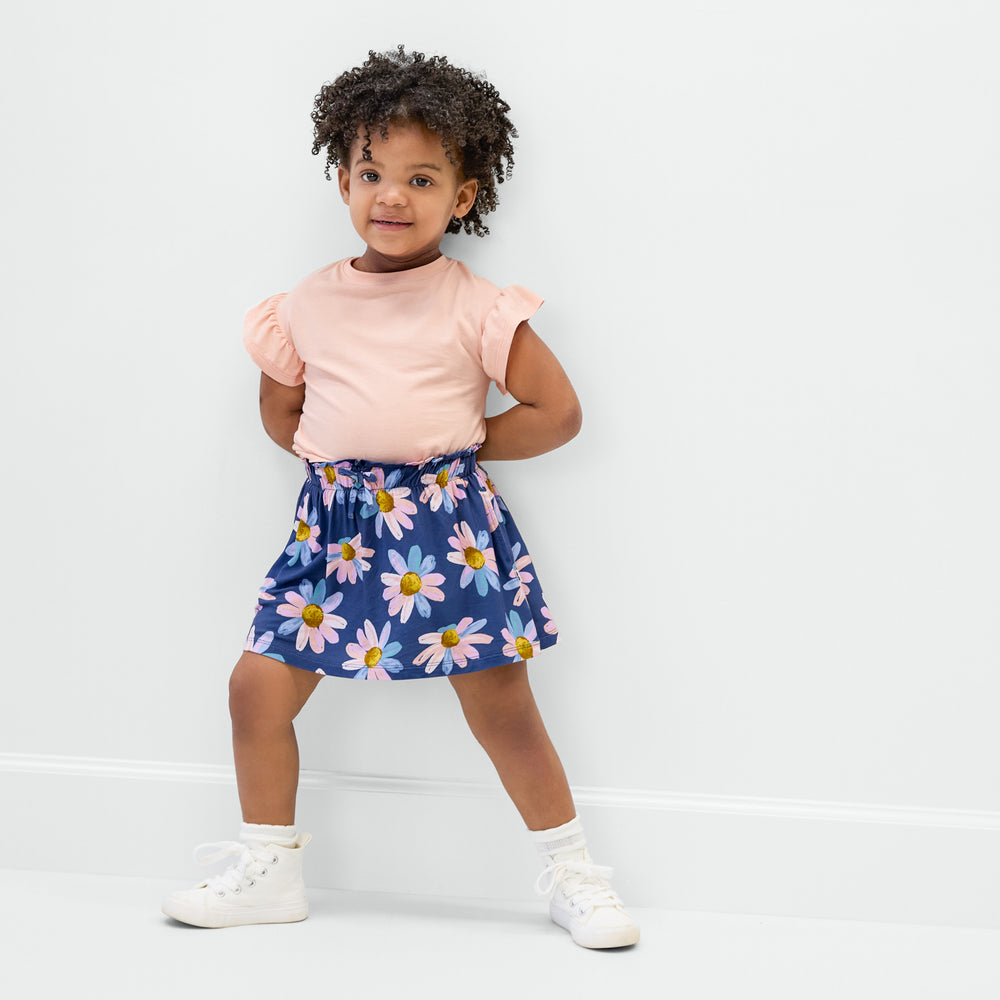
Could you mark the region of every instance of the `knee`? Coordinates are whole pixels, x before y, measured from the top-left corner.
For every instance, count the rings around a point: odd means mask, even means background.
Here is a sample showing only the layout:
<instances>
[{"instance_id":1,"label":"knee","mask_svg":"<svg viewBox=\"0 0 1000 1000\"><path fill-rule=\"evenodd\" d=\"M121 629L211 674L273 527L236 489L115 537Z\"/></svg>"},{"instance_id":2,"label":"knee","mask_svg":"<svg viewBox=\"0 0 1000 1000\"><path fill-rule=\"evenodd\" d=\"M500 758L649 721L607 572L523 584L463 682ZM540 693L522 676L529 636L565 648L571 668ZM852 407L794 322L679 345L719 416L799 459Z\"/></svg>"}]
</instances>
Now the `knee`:
<instances>
[{"instance_id":1,"label":"knee","mask_svg":"<svg viewBox=\"0 0 1000 1000\"><path fill-rule=\"evenodd\" d=\"M511 669L496 667L460 679L466 683L453 683L470 727L477 736L508 730L522 726L533 718L537 710L523 665L510 665Z\"/></svg>"},{"instance_id":2,"label":"knee","mask_svg":"<svg viewBox=\"0 0 1000 1000\"><path fill-rule=\"evenodd\" d=\"M250 724L257 713L257 697L250 671L243 668L241 659L234 668L229 681L229 711L234 728L243 728Z\"/></svg>"},{"instance_id":3,"label":"knee","mask_svg":"<svg viewBox=\"0 0 1000 1000\"><path fill-rule=\"evenodd\" d=\"M269 672L244 656L235 666L229 680L229 710L234 729L241 732L282 728L291 723L291 716L282 709L284 699L279 696Z\"/></svg>"}]
</instances>

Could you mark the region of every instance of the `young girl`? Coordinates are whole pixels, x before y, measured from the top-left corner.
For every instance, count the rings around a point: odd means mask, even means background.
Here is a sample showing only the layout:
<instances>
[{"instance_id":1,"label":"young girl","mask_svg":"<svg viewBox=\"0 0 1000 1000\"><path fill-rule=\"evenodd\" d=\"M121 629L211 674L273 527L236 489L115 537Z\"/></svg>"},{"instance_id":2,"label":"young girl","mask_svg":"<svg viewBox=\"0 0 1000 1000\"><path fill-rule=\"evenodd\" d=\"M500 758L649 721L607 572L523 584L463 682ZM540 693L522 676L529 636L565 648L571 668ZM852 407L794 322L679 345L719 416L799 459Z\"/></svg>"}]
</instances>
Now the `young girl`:
<instances>
[{"instance_id":1,"label":"young girl","mask_svg":"<svg viewBox=\"0 0 1000 1000\"><path fill-rule=\"evenodd\" d=\"M578 433L582 411L562 366L527 323L542 300L521 286L499 289L438 249L445 232L488 233L482 218L497 206L497 186L511 173L514 130L498 92L480 76L400 47L377 55L323 87L314 104L314 153L327 149L326 177L336 165L340 192L366 250L314 272L287 294L272 295L246 314L244 344L261 371L260 406L264 428L276 443L305 460L305 475L290 536L264 582L244 651L229 680L235 766L243 819L240 842L203 845L195 853L202 864L236 855L226 872L164 899L163 912L181 921L203 927L302 920L308 915L301 856L311 837L293 825L299 761L292 722L323 675L390 680L448 676L473 734L486 751L536 844L544 865L537 889L550 895L550 914L581 946L603 948L635 944L639 930L589 855L562 765L547 735L529 687L526 664L558 637L525 543L481 461L525 458L555 449ZM489 382L518 401L503 414L483 418Z\"/></svg>"}]
</instances>

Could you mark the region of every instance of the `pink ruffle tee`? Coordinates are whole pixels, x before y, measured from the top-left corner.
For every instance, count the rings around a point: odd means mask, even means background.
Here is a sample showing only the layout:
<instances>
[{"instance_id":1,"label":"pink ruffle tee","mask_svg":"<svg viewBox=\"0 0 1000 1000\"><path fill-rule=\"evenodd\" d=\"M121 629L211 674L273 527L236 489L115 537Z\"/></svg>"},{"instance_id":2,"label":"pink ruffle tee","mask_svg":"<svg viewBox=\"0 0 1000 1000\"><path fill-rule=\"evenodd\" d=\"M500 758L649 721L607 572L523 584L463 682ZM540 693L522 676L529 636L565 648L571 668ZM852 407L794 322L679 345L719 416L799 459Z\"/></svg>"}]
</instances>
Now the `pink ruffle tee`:
<instances>
[{"instance_id":1,"label":"pink ruffle tee","mask_svg":"<svg viewBox=\"0 0 1000 1000\"><path fill-rule=\"evenodd\" d=\"M305 460L328 462L356 458L388 462L414 462L462 450L485 440L484 406L491 379L504 394L507 361L512 338L519 323L533 316L543 299L521 286L499 287L475 275L463 263L443 256L422 267L391 273L367 273L352 268L351 257L315 271L289 292L272 295L246 313L243 341L254 362L271 378L289 387L305 383L304 409L292 446Z\"/></svg>"}]
</instances>

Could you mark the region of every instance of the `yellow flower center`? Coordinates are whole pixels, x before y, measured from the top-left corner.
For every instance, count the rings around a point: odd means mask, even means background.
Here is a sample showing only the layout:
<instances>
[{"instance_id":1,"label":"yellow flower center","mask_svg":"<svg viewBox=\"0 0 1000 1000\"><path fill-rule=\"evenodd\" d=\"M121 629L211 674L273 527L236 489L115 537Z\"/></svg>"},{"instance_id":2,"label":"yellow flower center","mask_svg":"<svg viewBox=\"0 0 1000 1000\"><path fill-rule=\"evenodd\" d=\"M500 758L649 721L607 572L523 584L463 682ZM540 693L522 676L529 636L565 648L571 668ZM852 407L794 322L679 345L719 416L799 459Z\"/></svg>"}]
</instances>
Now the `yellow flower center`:
<instances>
[{"instance_id":1,"label":"yellow flower center","mask_svg":"<svg viewBox=\"0 0 1000 1000\"><path fill-rule=\"evenodd\" d=\"M533 655L533 648L530 642L524 636L520 636L515 639L514 644L518 654L523 659L530 659Z\"/></svg>"},{"instance_id":2,"label":"yellow flower center","mask_svg":"<svg viewBox=\"0 0 1000 1000\"><path fill-rule=\"evenodd\" d=\"M401 593L405 596L410 596L417 593L421 588L422 582L419 576L413 572L408 572L402 576L399 584Z\"/></svg>"},{"instance_id":3,"label":"yellow flower center","mask_svg":"<svg viewBox=\"0 0 1000 1000\"><path fill-rule=\"evenodd\" d=\"M301 613L301 617L306 625L313 628L318 627L324 618L324 614L321 608L317 604L313 603L304 607Z\"/></svg>"},{"instance_id":4,"label":"yellow flower center","mask_svg":"<svg viewBox=\"0 0 1000 1000\"><path fill-rule=\"evenodd\" d=\"M381 648L377 647L373 647L367 651L364 657L365 666L370 668L376 666L379 662L383 654Z\"/></svg>"},{"instance_id":5,"label":"yellow flower center","mask_svg":"<svg viewBox=\"0 0 1000 1000\"><path fill-rule=\"evenodd\" d=\"M485 558L482 552L476 548L472 547L467 547L464 551L464 556L467 564L475 570L481 569L485 564Z\"/></svg>"},{"instance_id":6,"label":"yellow flower center","mask_svg":"<svg viewBox=\"0 0 1000 1000\"><path fill-rule=\"evenodd\" d=\"M459 644L460 640L459 635L455 629L447 629L442 635L441 640L441 645L445 648L451 648Z\"/></svg>"},{"instance_id":7,"label":"yellow flower center","mask_svg":"<svg viewBox=\"0 0 1000 1000\"><path fill-rule=\"evenodd\" d=\"M393 510L394 506L394 499L391 494L384 490L379 490L376 495L376 502L381 512L385 513Z\"/></svg>"},{"instance_id":8,"label":"yellow flower center","mask_svg":"<svg viewBox=\"0 0 1000 1000\"><path fill-rule=\"evenodd\" d=\"M345 542L341 544L342 558L345 561L350 561L354 559L356 555L356 551L350 543Z\"/></svg>"},{"instance_id":9,"label":"yellow flower center","mask_svg":"<svg viewBox=\"0 0 1000 1000\"><path fill-rule=\"evenodd\" d=\"M443 469L436 475L435 481L438 486L442 488L446 486L448 482L448 469Z\"/></svg>"},{"instance_id":10,"label":"yellow flower center","mask_svg":"<svg viewBox=\"0 0 1000 1000\"><path fill-rule=\"evenodd\" d=\"M329 484L335 485L337 481L335 467L328 465L324 467L324 474Z\"/></svg>"},{"instance_id":11,"label":"yellow flower center","mask_svg":"<svg viewBox=\"0 0 1000 1000\"><path fill-rule=\"evenodd\" d=\"M296 541L301 542L305 541L311 537L311 528L305 521L301 520L298 523L296 533Z\"/></svg>"}]
</instances>

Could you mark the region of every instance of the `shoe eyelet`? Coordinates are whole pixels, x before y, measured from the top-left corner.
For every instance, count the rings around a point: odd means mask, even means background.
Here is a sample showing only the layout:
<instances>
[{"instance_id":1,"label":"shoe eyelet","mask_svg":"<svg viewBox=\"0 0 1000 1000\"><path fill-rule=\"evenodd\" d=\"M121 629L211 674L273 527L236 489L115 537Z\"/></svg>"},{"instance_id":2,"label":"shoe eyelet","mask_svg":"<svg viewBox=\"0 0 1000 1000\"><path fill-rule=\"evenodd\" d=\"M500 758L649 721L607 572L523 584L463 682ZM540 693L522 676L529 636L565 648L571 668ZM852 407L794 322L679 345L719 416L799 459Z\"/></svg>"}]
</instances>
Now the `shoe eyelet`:
<instances>
[{"instance_id":1,"label":"shoe eyelet","mask_svg":"<svg viewBox=\"0 0 1000 1000\"><path fill-rule=\"evenodd\" d=\"M234 894L240 894L243 888L238 886L233 890Z\"/></svg>"},{"instance_id":2,"label":"shoe eyelet","mask_svg":"<svg viewBox=\"0 0 1000 1000\"><path fill-rule=\"evenodd\" d=\"M278 856L274 855L272 855L271 859L271 863L276 865L279 861L279 860Z\"/></svg>"},{"instance_id":3,"label":"shoe eyelet","mask_svg":"<svg viewBox=\"0 0 1000 1000\"><path fill-rule=\"evenodd\" d=\"M224 890L220 888L220 889L215 892L215 895L221 898L225 896L225 890Z\"/></svg>"},{"instance_id":4,"label":"shoe eyelet","mask_svg":"<svg viewBox=\"0 0 1000 1000\"><path fill-rule=\"evenodd\" d=\"M266 876L268 871L267 868L263 868L259 873L259 876L262 877Z\"/></svg>"},{"instance_id":5,"label":"shoe eyelet","mask_svg":"<svg viewBox=\"0 0 1000 1000\"><path fill-rule=\"evenodd\" d=\"M256 882L252 879L251 878L248 882L248 886L253 886L255 883Z\"/></svg>"}]
</instances>

